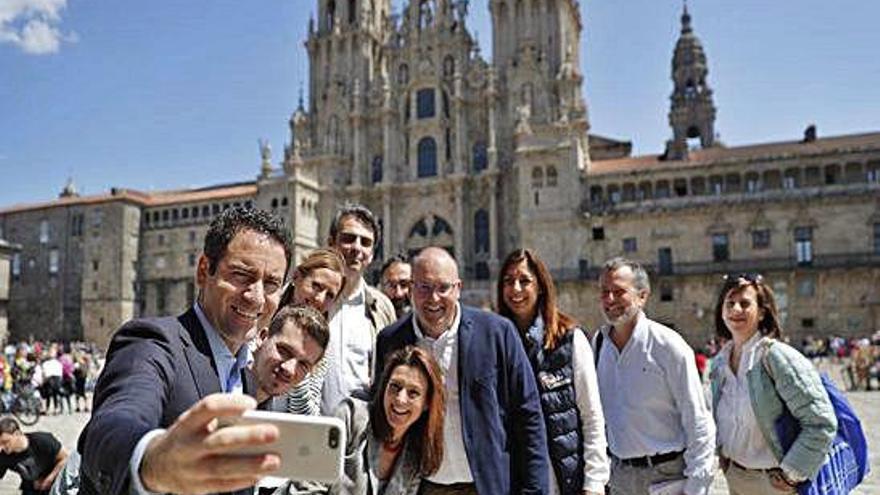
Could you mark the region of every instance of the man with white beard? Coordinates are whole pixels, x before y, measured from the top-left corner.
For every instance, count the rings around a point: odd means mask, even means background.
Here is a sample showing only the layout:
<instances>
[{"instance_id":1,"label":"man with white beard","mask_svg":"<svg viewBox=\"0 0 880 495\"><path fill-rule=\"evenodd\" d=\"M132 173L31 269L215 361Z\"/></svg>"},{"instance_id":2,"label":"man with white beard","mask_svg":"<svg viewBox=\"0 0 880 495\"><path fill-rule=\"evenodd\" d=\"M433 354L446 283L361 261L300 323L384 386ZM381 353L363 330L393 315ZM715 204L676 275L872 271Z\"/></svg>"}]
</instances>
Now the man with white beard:
<instances>
[{"instance_id":1,"label":"man with white beard","mask_svg":"<svg viewBox=\"0 0 880 495\"><path fill-rule=\"evenodd\" d=\"M712 481L714 470L715 427L705 401L695 362L694 352L677 332L646 317L643 310L650 294L650 283L646 272L639 263L621 258L615 258L605 263L600 280L601 309L608 324L599 329L594 342L597 358L597 370L600 394L606 422L607 439L612 462L610 484L612 495L648 495L652 486L656 489L663 485L672 490L662 493L706 494Z\"/></svg>"}]
</instances>

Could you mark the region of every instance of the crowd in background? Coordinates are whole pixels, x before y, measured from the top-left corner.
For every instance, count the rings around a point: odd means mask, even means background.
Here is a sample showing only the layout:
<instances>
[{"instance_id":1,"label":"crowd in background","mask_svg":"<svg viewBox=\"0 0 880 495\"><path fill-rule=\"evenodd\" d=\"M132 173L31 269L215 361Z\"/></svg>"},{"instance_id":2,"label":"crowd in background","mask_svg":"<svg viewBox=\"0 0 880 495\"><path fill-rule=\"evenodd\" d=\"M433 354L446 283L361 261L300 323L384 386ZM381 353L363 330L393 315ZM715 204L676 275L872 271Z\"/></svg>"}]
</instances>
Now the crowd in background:
<instances>
[{"instance_id":1,"label":"crowd in background","mask_svg":"<svg viewBox=\"0 0 880 495\"><path fill-rule=\"evenodd\" d=\"M5 344L0 360L0 371L2 395L6 404L9 397L30 390L35 390L43 400L43 414L55 414L90 411L90 404L86 394L93 389L95 380L99 373L102 362L101 354L94 344L82 342L60 342L25 341Z\"/></svg>"},{"instance_id":2,"label":"crowd in background","mask_svg":"<svg viewBox=\"0 0 880 495\"><path fill-rule=\"evenodd\" d=\"M841 377L843 381L842 386L851 391L871 391L880 390L880 329L869 336L844 338L833 334L826 338L808 335L798 342L787 342L812 361L817 367L829 365L842 367ZM708 379L706 372L710 367L711 360L720 349L722 344L716 338L712 338L702 347L696 350L696 362L702 378Z\"/></svg>"}]
</instances>

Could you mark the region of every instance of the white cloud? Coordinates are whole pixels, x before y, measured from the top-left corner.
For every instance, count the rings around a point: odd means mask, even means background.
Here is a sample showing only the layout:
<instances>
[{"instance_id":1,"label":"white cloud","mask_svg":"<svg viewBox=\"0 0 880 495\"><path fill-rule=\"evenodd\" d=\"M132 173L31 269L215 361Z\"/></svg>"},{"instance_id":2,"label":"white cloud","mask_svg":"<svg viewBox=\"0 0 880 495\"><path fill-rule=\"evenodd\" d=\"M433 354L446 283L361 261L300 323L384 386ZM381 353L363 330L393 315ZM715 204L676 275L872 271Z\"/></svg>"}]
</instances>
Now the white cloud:
<instances>
[{"instance_id":1,"label":"white cloud","mask_svg":"<svg viewBox=\"0 0 880 495\"><path fill-rule=\"evenodd\" d=\"M63 33L60 28L61 18L61 12L66 8L67 0L0 0L0 43L11 43L18 46L25 52L31 54L48 54L58 52L63 42L71 43L77 41L75 33Z\"/></svg>"}]
</instances>

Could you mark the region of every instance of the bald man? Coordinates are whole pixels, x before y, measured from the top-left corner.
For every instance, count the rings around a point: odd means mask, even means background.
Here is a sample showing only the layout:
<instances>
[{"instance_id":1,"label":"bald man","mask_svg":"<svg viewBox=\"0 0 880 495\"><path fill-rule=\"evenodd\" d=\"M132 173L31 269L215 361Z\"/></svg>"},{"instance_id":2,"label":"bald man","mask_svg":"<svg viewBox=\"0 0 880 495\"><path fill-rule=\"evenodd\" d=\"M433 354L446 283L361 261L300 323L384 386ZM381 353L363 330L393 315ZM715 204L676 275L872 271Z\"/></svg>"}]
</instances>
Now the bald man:
<instances>
[{"instance_id":1,"label":"bald man","mask_svg":"<svg viewBox=\"0 0 880 495\"><path fill-rule=\"evenodd\" d=\"M377 366L374 376L381 376L385 358L391 352L413 343L431 352L443 368L447 395L444 431L444 456L438 472L422 481L422 494L543 494L548 492L548 462L546 454L545 427L534 377L522 345L511 322L494 314L463 306L459 302L461 287L456 261L443 248L425 248L413 261L412 312L379 333L376 346Z\"/></svg>"}]
</instances>

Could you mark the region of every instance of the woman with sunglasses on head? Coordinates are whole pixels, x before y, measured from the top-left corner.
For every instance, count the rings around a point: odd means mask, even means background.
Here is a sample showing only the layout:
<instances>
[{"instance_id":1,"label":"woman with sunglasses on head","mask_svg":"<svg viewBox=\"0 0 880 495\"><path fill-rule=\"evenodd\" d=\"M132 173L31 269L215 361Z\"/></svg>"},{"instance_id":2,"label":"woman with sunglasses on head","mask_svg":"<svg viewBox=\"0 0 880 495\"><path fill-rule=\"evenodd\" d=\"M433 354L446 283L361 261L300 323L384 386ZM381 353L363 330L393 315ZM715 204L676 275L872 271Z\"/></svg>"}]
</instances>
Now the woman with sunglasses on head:
<instances>
[{"instance_id":1,"label":"woman with sunglasses on head","mask_svg":"<svg viewBox=\"0 0 880 495\"><path fill-rule=\"evenodd\" d=\"M728 341L719 352L712 374L713 409L717 428L717 444L723 469L731 495L754 495L797 492L797 484L814 476L822 464L836 432L837 423L834 411L818 374L808 359L781 341L782 331L773 292L759 274L738 274L727 276L719 294L715 310L716 334ZM784 452L775 425L785 408L800 425L800 431L788 451Z\"/></svg>"},{"instance_id":2,"label":"woman with sunglasses on head","mask_svg":"<svg viewBox=\"0 0 880 495\"><path fill-rule=\"evenodd\" d=\"M585 333L572 318L557 308L555 285L544 263L530 249L518 249L508 255L502 265L497 286L497 297L500 314L512 320L517 328L536 376L547 432L549 458L551 462L550 479L550 493L563 495L578 494L601 494L610 477L603 414L599 396L593 353Z\"/></svg>"},{"instance_id":3,"label":"woman with sunglasses on head","mask_svg":"<svg viewBox=\"0 0 880 495\"><path fill-rule=\"evenodd\" d=\"M337 302L345 283L343 256L333 249L321 248L312 251L295 267L291 282L281 296L278 311L288 306L308 306L317 310L328 320ZM320 410L322 383L328 366L326 358L322 358L305 379L293 386L286 396L287 401L275 401L272 406L284 408L284 412L308 415L318 415Z\"/></svg>"},{"instance_id":4,"label":"woman with sunglasses on head","mask_svg":"<svg viewBox=\"0 0 880 495\"><path fill-rule=\"evenodd\" d=\"M353 398L346 399L337 407L336 414L346 424L347 436L343 478L329 490L331 494L362 495L416 495L420 489L421 478L432 475L439 469L443 454L443 432L445 405L445 390L439 365L430 353L418 347L408 346L390 354L386 359L383 373L378 382L377 393L369 403Z\"/></svg>"}]
</instances>

